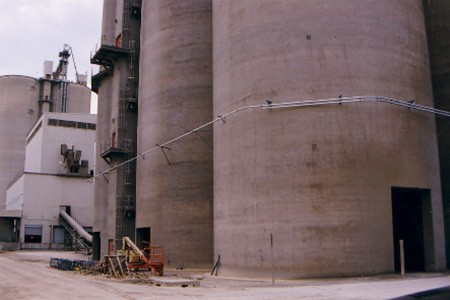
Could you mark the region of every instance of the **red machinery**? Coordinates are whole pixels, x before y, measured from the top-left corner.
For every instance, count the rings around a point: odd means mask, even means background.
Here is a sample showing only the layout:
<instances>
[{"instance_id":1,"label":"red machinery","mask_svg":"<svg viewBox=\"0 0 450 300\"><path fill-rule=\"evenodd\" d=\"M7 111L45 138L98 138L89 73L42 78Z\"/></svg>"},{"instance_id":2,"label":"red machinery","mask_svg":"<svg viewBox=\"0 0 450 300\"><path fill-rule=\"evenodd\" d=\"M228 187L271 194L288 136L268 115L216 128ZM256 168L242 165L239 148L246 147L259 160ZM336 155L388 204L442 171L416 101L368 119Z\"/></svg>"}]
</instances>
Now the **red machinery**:
<instances>
[{"instance_id":1,"label":"red machinery","mask_svg":"<svg viewBox=\"0 0 450 300\"><path fill-rule=\"evenodd\" d=\"M144 242L145 246L142 252L128 237L124 237L121 251L121 254L128 257L128 264L130 269L142 269L140 268L150 269L155 276L162 276L164 267L164 254L162 246L156 245L152 245L148 242Z\"/></svg>"}]
</instances>

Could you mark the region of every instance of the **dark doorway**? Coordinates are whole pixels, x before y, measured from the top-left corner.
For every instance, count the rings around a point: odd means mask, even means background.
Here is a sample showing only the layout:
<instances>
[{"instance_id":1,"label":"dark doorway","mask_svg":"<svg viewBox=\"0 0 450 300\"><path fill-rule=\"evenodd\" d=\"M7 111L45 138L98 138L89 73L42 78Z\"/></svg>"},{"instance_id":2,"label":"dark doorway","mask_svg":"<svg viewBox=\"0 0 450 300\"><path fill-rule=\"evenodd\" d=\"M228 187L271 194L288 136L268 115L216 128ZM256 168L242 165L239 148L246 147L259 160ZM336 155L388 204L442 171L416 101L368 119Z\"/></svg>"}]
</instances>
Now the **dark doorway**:
<instances>
[{"instance_id":1,"label":"dark doorway","mask_svg":"<svg viewBox=\"0 0 450 300\"><path fill-rule=\"evenodd\" d=\"M101 256L101 241L100 232L93 232L92 237L92 260L99 261Z\"/></svg>"},{"instance_id":2,"label":"dark doorway","mask_svg":"<svg viewBox=\"0 0 450 300\"><path fill-rule=\"evenodd\" d=\"M62 210L66 212L70 217L71 213L71 206L63 205L61 205L60 208L60 210Z\"/></svg>"},{"instance_id":3,"label":"dark doorway","mask_svg":"<svg viewBox=\"0 0 450 300\"><path fill-rule=\"evenodd\" d=\"M42 236L43 226L41 225L25 225L25 233L24 242L27 243L41 243L42 241Z\"/></svg>"},{"instance_id":4,"label":"dark doorway","mask_svg":"<svg viewBox=\"0 0 450 300\"><path fill-rule=\"evenodd\" d=\"M146 227L142 228L137 228L136 231L136 245L141 249L143 249L145 245L144 246L144 242L148 242L147 243L151 242L151 232L150 227Z\"/></svg>"},{"instance_id":5,"label":"dark doorway","mask_svg":"<svg viewBox=\"0 0 450 300\"><path fill-rule=\"evenodd\" d=\"M108 255L115 255L116 251L115 247L115 243L114 239L108 239Z\"/></svg>"},{"instance_id":6,"label":"dark doorway","mask_svg":"<svg viewBox=\"0 0 450 300\"><path fill-rule=\"evenodd\" d=\"M401 267L400 264L400 252L399 241L403 239L404 243L405 272L421 272L425 271L425 251L424 228L424 208L427 203L431 191L422 189L402 188L393 187L391 191L392 197L393 230L394 244L394 253L395 271L399 272ZM427 217L425 221L429 221Z\"/></svg>"}]
</instances>

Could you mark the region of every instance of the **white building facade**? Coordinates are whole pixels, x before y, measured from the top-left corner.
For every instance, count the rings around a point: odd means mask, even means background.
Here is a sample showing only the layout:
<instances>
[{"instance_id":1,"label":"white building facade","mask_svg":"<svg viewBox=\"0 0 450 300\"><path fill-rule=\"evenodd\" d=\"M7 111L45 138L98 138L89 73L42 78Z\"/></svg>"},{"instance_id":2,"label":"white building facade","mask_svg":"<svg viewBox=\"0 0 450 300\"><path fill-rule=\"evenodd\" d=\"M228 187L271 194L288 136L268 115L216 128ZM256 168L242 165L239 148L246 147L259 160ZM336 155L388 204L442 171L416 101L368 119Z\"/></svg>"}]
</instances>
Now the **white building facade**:
<instances>
[{"instance_id":1,"label":"white building facade","mask_svg":"<svg viewBox=\"0 0 450 300\"><path fill-rule=\"evenodd\" d=\"M70 238L59 220L59 211L64 210L82 225L88 231L92 228L93 220L93 204L94 192L93 185L88 182L91 173L94 168L96 115L86 114L44 113L27 136L25 167L24 172L8 187L6 199L6 211L20 211L20 223L17 227L20 245L21 249L61 249Z\"/></svg>"}]
</instances>

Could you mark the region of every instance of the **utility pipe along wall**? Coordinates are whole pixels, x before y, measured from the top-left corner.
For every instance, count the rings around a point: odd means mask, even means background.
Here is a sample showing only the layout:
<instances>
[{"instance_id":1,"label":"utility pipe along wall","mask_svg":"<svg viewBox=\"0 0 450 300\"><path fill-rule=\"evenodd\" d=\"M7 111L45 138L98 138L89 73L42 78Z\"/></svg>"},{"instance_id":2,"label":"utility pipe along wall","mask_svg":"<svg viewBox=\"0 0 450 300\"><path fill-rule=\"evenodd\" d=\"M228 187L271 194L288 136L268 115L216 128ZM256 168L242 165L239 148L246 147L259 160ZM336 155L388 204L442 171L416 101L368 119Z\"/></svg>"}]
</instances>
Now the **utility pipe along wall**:
<instances>
[{"instance_id":1,"label":"utility pipe along wall","mask_svg":"<svg viewBox=\"0 0 450 300\"><path fill-rule=\"evenodd\" d=\"M138 130L138 153L142 152L207 122L212 119L212 72L211 1L203 0L171 1L163 0L155 0L142 2L141 49ZM212 130L204 130L155 153L149 158L140 160L137 167L137 195L136 226L137 230L150 228L151 239L152 243L162 244L165 249L166 263L177 267L208 267L213 264L212 181Z\"/></svg>"},{"instance_id":2,"label":"utility pipe along wall","mask_svg":"<svg viewBox=\"0 0 450 300\"><path fill-rule=\"evenodd\" d=\"M443 269L445 265L441 196L434 116L393 106L366 103L346 105L244 112L230 122L214 124L214 256L221 255L219 274L227 276L248 276L285 278L372 274L394 271L394 230L392 204L393 187L420 189L429 192L429 208L433 214L424 218L426 235L435 237L424 241L424 269L429 270ZM420 104L432 106L432 93L422 1L349 1L282 0L238 1L213 1L213 56L214 114L218 115L238 107L260 103L262 99L280 100L315 99L370 94L402 99L413 99ZM173 119L164 113L165 120Z\"/></svg>"},{"instance_id":3,"label":"utility pipe along wall","mask_svg":"<svg viewBox=\"0 0 450 300\"><path fill-rule=\"evenodd\" d=\"M84 239L88 242L91 243L92 243L92 235L90 234L80 225L69 215L64 211L61 210L59 213L60 217L61 217L66 221L67 221L70 226Z\"/></svg>"}]
</instances>

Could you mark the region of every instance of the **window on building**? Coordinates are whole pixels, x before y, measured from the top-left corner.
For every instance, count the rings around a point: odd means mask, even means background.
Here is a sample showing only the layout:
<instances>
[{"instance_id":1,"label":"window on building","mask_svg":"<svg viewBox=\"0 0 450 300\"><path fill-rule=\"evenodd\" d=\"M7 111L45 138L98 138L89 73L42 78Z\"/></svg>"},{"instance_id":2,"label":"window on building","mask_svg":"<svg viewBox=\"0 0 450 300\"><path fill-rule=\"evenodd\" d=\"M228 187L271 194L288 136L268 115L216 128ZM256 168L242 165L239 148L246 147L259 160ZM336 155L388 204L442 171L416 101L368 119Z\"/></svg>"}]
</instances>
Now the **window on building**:
<instances>
[{"instance_id":1,"label":"window on building","mask_svg":"<svg viewBox=\"0 0 450 300\"><path fill-rule=\"evenodd\" d=\"M42 225L25 225L25 243L41 243L42 241Z\"/></svg>"},{"instance_id":2,"label":"window on building","mask_svg":"<svg viewBox=\"0 0 450 300\"><path fill-rule=\"evenodd\" d=\"M83 122L77 122L77 128L86 129L87 127L87 123Z\"/></svg>"}]
</instances>

